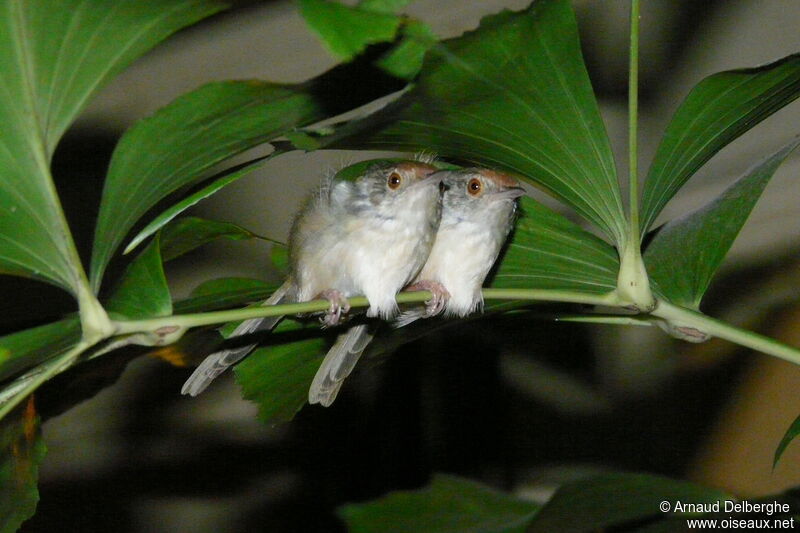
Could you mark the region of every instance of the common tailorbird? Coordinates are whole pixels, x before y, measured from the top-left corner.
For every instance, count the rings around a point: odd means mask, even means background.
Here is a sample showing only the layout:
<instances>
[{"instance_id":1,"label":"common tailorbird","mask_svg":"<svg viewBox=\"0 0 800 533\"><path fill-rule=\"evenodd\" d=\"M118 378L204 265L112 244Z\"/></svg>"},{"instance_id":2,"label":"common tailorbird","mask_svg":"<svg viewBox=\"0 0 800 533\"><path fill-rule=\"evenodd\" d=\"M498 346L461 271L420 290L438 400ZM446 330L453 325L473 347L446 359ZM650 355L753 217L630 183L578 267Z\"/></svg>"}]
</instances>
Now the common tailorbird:
<instances>
[{"instance_id":1,"label":"common tailorbird","mask_svg":"<svg viewBox=\"0 0 800 533\"><path fill-rule=\"evenodd\" d=\"M441 171L443 182L448 189L443 198L442 219L431 251L424 265L412 284L405 290L432 290L433 296L425 309L416 309L404 312L396 322L398 327L420 318L432 316L443 312L446 317L465 317L481 307L483 302L481 289L484 281L496 260L513 225L517 204L516 199L525 194L517 180L506 174L487 169L469 168L455 171Z\"/></svg>"},{"instance_id":2,"label":"common tailorbird","mask_svg":"<svg viewBox=\"0 0 800 533\"><path fill-rule=\"evenodd\" d=\"M290 272L286 281L263 305L291 302L302 302L322 298L329 300L330 308L321 320L324 326L335 326L349 310L348 296L363 295L369 300L368 316L389 319L397 314L396 294L416 276L429 254L440 219L441 208L440 177L432 176L437 169L426 161L373 160L342 169L310 196L294 220L289 239ZM215 377L248 354L253 345L213 353L206 358L184 384L182 393L194 396L202 392ZM282 317L247 319L231 335L240 335L273 328ZM338 373L339 361L326 357L313 382L321 389L329 388L329 377ZM344 179L352 168L364 168L355 180Z\"/></svg>"}]
</instances>

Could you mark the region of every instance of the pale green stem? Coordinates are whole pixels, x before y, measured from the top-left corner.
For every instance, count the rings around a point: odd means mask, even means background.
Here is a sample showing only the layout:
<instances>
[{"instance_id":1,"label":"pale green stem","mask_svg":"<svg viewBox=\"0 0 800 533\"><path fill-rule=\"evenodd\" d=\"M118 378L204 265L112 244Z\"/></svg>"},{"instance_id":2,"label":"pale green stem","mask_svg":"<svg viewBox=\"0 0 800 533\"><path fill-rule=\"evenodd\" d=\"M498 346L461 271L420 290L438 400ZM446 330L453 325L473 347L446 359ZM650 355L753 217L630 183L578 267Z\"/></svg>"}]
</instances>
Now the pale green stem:
<instances>
[{"instance_id":1,"label":"pale green stem","mask_svg":"<svg viewBox=\"0 0 800 533\"><path fill-rule=\"evenodd\" d=\"M658 300L656 307L648 317L600 315L595 317L575 315L552 315L554 319L566 321L600 322L609 324L648 325L654 320L664 320L674 327L692 330L725 339L738 344L800 365L800 349L788 346L770 338L738 328L698 312ZM163 328L176 328L176 337L190 327L205 326L259 317L287 315L324 311L331 305L325 299L316 301L284 305L250 307L242 309L164 317L145 320L113 322L114 330L111 335L140 334L152 334ZM84 339L68 351L20 377L0 393L0 418L2 418L44 382L73 365L80 355L97 343ZM568 291L528 289L490 289L483 289L483 296L487 300L566 302L615 307L625 305L619 299L616 291L604 294L594 295ZM426 291L399 293L397 299L398 303L410 303L423 302L432 296ZM357 297L350 300L351 307L357 308L369 306L365 297ZM112 343L113 347L135 343L130 339L124 339L117 343ZM173 341L178 339L169 335L161 337L157 335L151 338ZM141 339L147 339L148 335L141 335Z\"/></svg>"},{"instance_id":2,"label":"pale green stem","mask_svg":"<svg viewBox=\"0 0 800 533\"><path fill-rule=\"evenodd\" d=\"M77 297L79 305L79 312L83 336L90 346L104 339L109 337L115 333L114 326L109 318L107 313L90 288L88 282L82 282L78 284Z\"/></svg>"},{"instance_id":3,"label":"pale green stem","mask_svg":"<svg viewBox=\"0 0 800 533\"><path fill-rule=\"evenodd\" d=\"M143 332L154 332L162 328L177 327L183 329L224 323L262 317L292 315L325 311L331 304L326 300L315 300L307 302L268 306L257 306L231 310L171 316L142 320L118 321L114 322L116 334L127 334ZM523 289L483 289L483 295L486 300L522 300L579 303L590 305L601 305L612 306L619 305L615 292L597 295L568 291ZM396 296L397 304L423 302L431 298L431 293L427 291L402 292ZM355 297L348 300L352 309L366 307L370 304L365 297Z\"/></svg>"},{"instance_id":4,"label":"pale green stem","mask_svg":"<svg viewBox=\"0 0 800 533\"><path fill-rule=\"evenodd\" d=\"M659 301L657 307L652 311L652 315L684 327L690 327L714 337L718 337L757 351L780 358L795 364L800 364L800 349L789 346L771 338L756 333L741 329L698 312L671 304L663 301Z\"/></svg>"},{"instance_id":5,"label":"pale green stem","mask_svg":"<svg viewBox=\"0 0 800 533\"><path fill-rule=\"evenodd\" d=\"M649 327L653 326L653 321L635 316L603 315L580 315L576 314L572 315L565 314L563 315L553 315L553 320L560 322L585 323L594 324L612 325L639 326Z\"/></svg>"},{"instance_id":6,"label":"pale green stem","mask_svg":"<svg viewBox=\"0 0 800 533\"><path fill-rule=\"evenodd\" d=\"M630 242L639 243L638 168L638 74L639 52L639 0L631 0L631 7L629 84L629 222Z\"/></svg>"},{"instance_id":7,"label":"pale green stem","mask_svg":"<svg viewBox=\"0 0 800 533\"><path fill-rule=\"evenodd\" d=\"M572 291L567 291L543 289L505 289L487 288L482 291L484 299L489 300L522 300L556 302L576 303L590 305L617 306L621 305L618 299L615 291L602 294L590 294Z\"/></svg>"},{"instance_id":8,"label":"pale green stem","mask_svg":"<svg viewBox=\"0 0 800 533\"><path fill-rule=\"evenodd\" d=\"M637 145L638 101L639 2L639 0L631 0L630 53L629 78L629 225L627 239L620 251L620 269L617 282L617 289L620 299L641 312L646 312L652 309L655 304L646 270L641 253L639 231L638 180L638 149Z\"/></svg>"},{"instance_id":9,"label":"pale green stem","mask_svg":"<svg viewBox=\"0 0 800 533\"><path fill-rule=\"evenodd\" d=\"M649 327L653 326L656 319L648 318L643 318L639 315L602 314L600 313L581 314L569 313L552 313L534 312L528 309L513 309L503 312L507 316L521 315L537 319L559 322L584 323L608 325L640 326Z\"/></svg>"}]
</instances>

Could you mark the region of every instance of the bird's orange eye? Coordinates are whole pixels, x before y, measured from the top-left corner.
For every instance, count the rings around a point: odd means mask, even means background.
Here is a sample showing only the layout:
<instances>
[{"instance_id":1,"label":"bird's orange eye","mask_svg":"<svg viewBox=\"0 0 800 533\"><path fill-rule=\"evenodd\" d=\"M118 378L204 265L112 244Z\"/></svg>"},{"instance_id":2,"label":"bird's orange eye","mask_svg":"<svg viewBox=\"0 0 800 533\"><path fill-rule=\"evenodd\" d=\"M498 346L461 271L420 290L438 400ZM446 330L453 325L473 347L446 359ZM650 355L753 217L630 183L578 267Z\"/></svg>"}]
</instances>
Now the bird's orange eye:
<instances>
[{"instance_id":1,"label":"bird's orange eye","mask_svg":"<svg viewBox=\"0 0 800 533\"><path fill-rule=\"evenodd\" d=\"M388 176L387 184L389 188L395 190L399 188L402 182L402 178L399 173L393 172Z\"/></svg>"},{"instance_id":2,"label":"bird's orange eye","mask_svg":"<svg viewBox=\"0 0 800 533\"><path fill-rule=\"evenodd\" d=\"M471 196L476 196L480 194L482 190L482 184L478 178L472 178L467 185L467 191Z\"/></svg>"}]
</instances>

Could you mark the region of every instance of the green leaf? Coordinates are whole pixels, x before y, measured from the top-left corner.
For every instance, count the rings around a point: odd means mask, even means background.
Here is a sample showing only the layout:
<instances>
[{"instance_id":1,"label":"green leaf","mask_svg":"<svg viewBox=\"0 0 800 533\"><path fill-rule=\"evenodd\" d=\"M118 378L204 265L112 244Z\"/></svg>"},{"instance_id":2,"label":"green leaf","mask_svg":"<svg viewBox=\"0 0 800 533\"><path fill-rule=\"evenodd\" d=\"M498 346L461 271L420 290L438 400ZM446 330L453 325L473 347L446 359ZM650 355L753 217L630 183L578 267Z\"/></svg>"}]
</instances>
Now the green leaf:
<instances>
[{"instance_id":1,"label":"green leaf","mask_svg":"<svg viewBox=\"0 0 800 533\"><path fill-rule=\"evenodd\" d=\"M800 432L800 416L798 416L787 430L781 441L775 451L773 462L773 469L774 469L786 449Z\"/></svg>"},{"instance_id":2,"label":"green leaf","mask_svg":"<svg viewBox=\"0 0 800 533\"><path fill-rule=\"evenodd\" d=\"M345 61L349 61L359 54L370 44L393 41L401 24L401 18L387 11L385 5L363 6L352 7L335 2L323 0L300 0L300 11L310 28L315 31L331 53Z\"/></svg>"},{"instance_id":3,"label":"green leaf","mask_svg":"<svg viewBox=\"0 0 800 533\"><path fill-rule=\"evenodd\" d=\"M49 162L56 145L66 129L98 89L135 59L175 31L221 9L223 3L206 0L175 0L166 8L161 0L145 0L128 5L114 0L63 0L55 3L47 0L6 0L0 7L0 182L0 272L31 277L52 283L78 294L85 292L85 277L51 179Z\"/></svg>"},{"instance_id":4,"label":"green leaf","mask_svg":"<svg viewBox=\"0 0 800 533\"><path fill-rule=\"evenodd\" d=\"M230 292L250 290L264 291L277 288L277 285L269 283L259 279L236 277L225 277L203 282L192 290L191 297L210 296L218 296Z\"/></svg>"},{"instance_id":5,"label":"green leaf","mask_svg":"<svg viewBox=\"0 0 800 533\"><path fill-rule=\"evenodd\" d=\"M267 156L239 165L227 170L208 180L209 184L196 192L191 194L160 214L134 237L122 253L128 254L146 239L167 224L184 211L233 182L259 168L269 159L285 152L277 150Z\"/></svg>"},{"instance_id":6,"label":"green leaf","mask_svg":"<svg viewBox=\"0 0 800 533\"><path fill-rule=\"evenodd\" d=\"M128 267L122 277L119 284L110 296L105 308L111 313L115 313L129 319L140 319L167 316L172 313L171 298L164 273L158 237L150 243Z\"/></svg>"},{"instance_id":7,"label":"green leaf","mask_svg":"<svg viewBox=\"0 0 800 533\"><path fill-rule=\"evenodd\" d=\"M232 156L285 134L295 127L305 126L339 114L402 88L404 82L386 75L363 57L350 63L338 66L307 82L295 85L275 84L254 80L211 83L180 97L148 118L139 122L125 134L113 154L103 193L92 256L91 281L95 290L99 287L108 262L137 220L167 196L181 189L201 183L208 168ZM145 230L150 233L193 203L210 195L251 169L246 165L232 169L233 174L225 176L171 208ZM358 76L368 77L372 82L353 89L352 80ZM278 147L268 158L283 153L292 147Z\"/></svg>"},{"instance_id":8,"label":"green leaf","mask_svg":"<svg viewBox=\"0 0 800 533\"><path fill-rule=\"evenodd\" d=\"M619 264L618 254L612 246L556 213L528 197L523 197L520 204L522 213L518 220L510 242L491 285L498 288L549 289L603 294L615 290Z\"/></svg>"},{"instance_id":9,"label":"green leaf","mask_svg":"<svg viewBox=\"0 0 800 533\"><path fill-rule=\"evenodd\" d=\"M203 312L241 305L257 301L262 301L271 295L277 288L277 284L270 284L260 280L244 278L220 278L203 283L193 290L190 298L175 302L173 311L177 314Z\"/></svg>"},{"instance_id":10,"label":"green leaf","mask_svg":"<svg viewBox=\"0 0 800 533\"><path fill-rule=\"evenodd\" d=\"M402 37L398 44L377 61L377 65L390 74L399 78L410 80L414 78L421 70L425 53L439 40L428 25L419 21L411 20L404 24L401 31Z\"/></svg>"},{"instance_id":11,"label":"green leaf","mask_svg":"<svg viewBox=\"0 0 800 533\"><path fill-rule=\"evenodd\" d=\"M210 167L238 153L268 141L297 125L304 125L325 117L325 113L313 95L312 85L295 86L274 84L254 80L211 83L180 97L152 116L139 122L125 134L113 154L106 181L96 231L92 262L92 284L98 288L104 270L111 256L138 219L165 197L183 187L198 183Z\"/></svg>"},{"instance_id":12,"label":"green leaf","mask_svg":"<svg viewBox=\"0 0 800 533\"><path fill-rule=\"evenodd\" d=\"M677 501L697 503L712 502L734 499L724 492L699 486L691 483L653 475L633 473L615 473L596 476L563 485L539 512L527 530L528 533L548 532L572 533L596 531L653 516L663 516L658 505L665 501L673 503Z\"/></svg>"},{"instance_id":13,"label":"green leaf","mask_svg":"<svg viewBox=\"0 0 800 533\"><path fill-rule=\"evenodd\" d=\"M203 245L218 239L223 238L234 240L242 240L260 237L246 229L231 223L204 219L197 217L185 217L174 221L164 227L160 233L161 256L165 262L185 254Z\"/></svg>"},{"instance_id":14,"label":"green leaf","mask_svg":"<svg viewBox=\"0 0 800 533\"><path fill-rule=\"evenodd\" d=\"M362 120L349 123L330 135L316 138L316 148L392 149L405 151L426 150L473 163L511 171L544 188L592 222L617 243L623 243L627 231L611 149L582 58L574 15L568 0L539 0L522 12L504 12L484 19L477 30L433 46L428 52L416 85L396 102ZM314 147L309 136L303 148Z\"/></svg>"},{"instance_id":15,"label":"green leaf","mask_svg":"<svg viewBox=\"0 0 800 533\"><path fill-rule=\"evenodd\" d=\"M708 77L695 86L679 107L669 124L652 163L643 193L641 224L643 236L665 205L688 179L707 161L722 148L772 114L800 96L800 53L761 67L721 72Z\"/></svg>"},{"instance_id":16,"label":"green leaf","mask_svg":"<svg viewBox=\"0 0 800 533\"><path fill-rule=\"evenodd\" d=\"M290 267L289 263L288 246L282 245L273 245L270 251L270 259L273 265L281 274L288 275Z\"/></svg>"},{"instance_id":17,"label":"green leaf","mask_svg":"<svg viewBox=\"0 0 800 533\"><path fill-rule=\"evenodd\" d=\"M668 223L659 230L645 251L644 258L647 269L653 283L654 290L673 303L697 310L701 300L712 278L773 174L784 160L800 143L800 137L755 166L715 199L696 211Z\"/></svg>"},{"instance_id":18,"label":"green leaf","mask_svg":"<svg viewBox=\"0 0 800 533\"><path fill-rule=\"evenodd\" d=\"M414 0L361 0L357 5L359 9L383 13L395 13L412 2Z\"/></svg>"},{"instance_id":19,"label":"green leaf","mask_svg":"<svg viewBox=\"0 0 800 533\"><path fill-rule=\"evenodd\" d=\"M0 338L0 381L1 381L39 364L78 343L81 337L81 330L80 323L77 317L72 317L57 322L25 330Z\"/></svg>"},{"instance_id":20,"label":"green leaf","mask_svg":"<svg viewBox=\"0 0 800 533\"><path fill-rule=\"evenodd\" d=\"M272 424L291 420L307 401L309 387L323 359L326 341L320 337L318 324L304 324L292 320L284 319L269 336L269 341L282 344L258 348L234 368L236 379L242 389L243 397L258 404L258 417L262 422ZM308 338L309 333L313 336Z\"/></svg>"},{"instance_id":21,"label":"green leaf","mask_svg":"<svg viewBox=\"0 0 800 533\"><path fill-rule=\"evenodd\" d=\"M9 533L16 531L24 521L33 516L39 499L37 486L39 466L46 452L46 448L40 432L40 420L33 403L33 397L29 397L27 405L23 408L18 409L0 422L0 532Z\"/></svg>"},{"instance_id":22,"label":"green leaf","mask_svg":"<svg viewBox=\"0 0 800 533\"><path fill-rule=\"evenodd\" d=\"M33 392L43 383L72 365L75 361L88 347L88 342L82 341L61 351L46 359L35 367L17 376L7 383L0 390L0 420L14 410L21 402L30 397Z\"/></svg>"},{"instance_id":23,"label":"green leaf","mask_svg":"<svg viewBox=\"0 0 800 533\"><path fill-rule=\"evenodd\" d=\"M160 0L141 0L129 5L113 0L62 0L55 4L48 0L4 1L4 23L11 24L9 35L21 40L10 52L24 59L14 62L27 77L28 89L35 92L38 128L45 136L47 153L51 154L62 134L99 88L115 76L134 60L176 31L226 8L227 3L216 0L175 0L166 5Z\"/></svg>"},{"instance_id":24,"label":"green leaf","mask_svg":"<svg viewBox=\"0 0 800 533\"><path fill-rule=\"evenodd\" d=\"M521 500L478 483L449 475L435 474L429 486L413 491L396 491L371 502L342 506L338 511L351 533L388 532L464 533L522 532L539 507L536 503Z\"/></svg>"}]
</instances>

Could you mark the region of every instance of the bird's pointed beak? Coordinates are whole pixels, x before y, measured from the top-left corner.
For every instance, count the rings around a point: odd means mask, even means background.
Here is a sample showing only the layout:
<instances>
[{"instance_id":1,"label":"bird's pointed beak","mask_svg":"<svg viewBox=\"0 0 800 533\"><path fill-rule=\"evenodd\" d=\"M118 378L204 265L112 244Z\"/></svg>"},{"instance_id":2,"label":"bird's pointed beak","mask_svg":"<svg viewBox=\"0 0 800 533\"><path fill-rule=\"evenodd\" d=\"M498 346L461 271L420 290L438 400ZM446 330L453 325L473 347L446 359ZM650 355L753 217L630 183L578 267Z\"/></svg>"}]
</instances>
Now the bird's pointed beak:
<instances>
[{"instance_id":1,"label":"bird's pointed beak","mask_svg":"<svg viewBox=\"0 0 800 533\"><path fill-rule=\"evenodd\" d=\"M420 168L416 169L417 180L411 185L414 187L438 187L440 191L446 174L445 172L434 167L428 168Z\"/></svg>"},{"instance_id":2,"label":"bird's pointed beak","mask_svg":"<svg viewBox=\"0 0 800 533\"><path fill-rule=\"evenodd\" d=\"M492 198L495 200L513 200L522 196L526 194L526 191L521 187L509 187L499 191L492 193Z\"/></svg>"},{"instance_id":3,"label":"bird's pointed beak","mask_svg":"<svg viewBox=\"0 0 800 533\"><path fill-rule=\"evenodd\" d=\"M442 192L448 189L449 187L444 181L450 171L442 169L437 169L437 170L428 175L426 179L439 184L439 187Z\"/></svg>"},{"instance_id":4,"label":"bird's pointed beak","mask_svg":"<svg viewBox=\"0 0 800 533\"><path fill-rule=\"evenodd\" d=\"M397 167L402 169L404 165L406 170L411 170L415 179L413 181L410 186L414 188L421 187L430 187L437 186L440 184L443 177L438 169L432 165L420 162L408 163L403 163Z\"/></svg>"}]
</instances>

